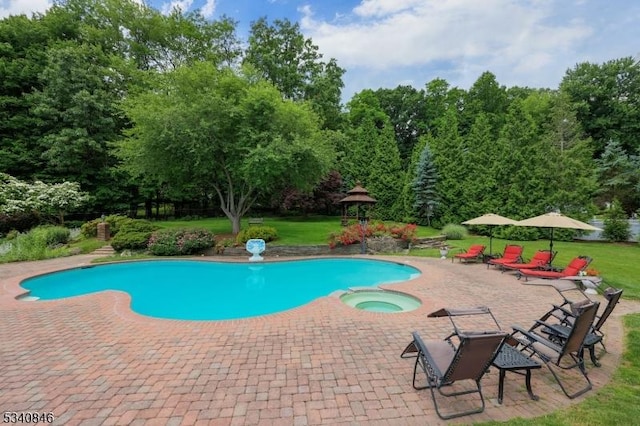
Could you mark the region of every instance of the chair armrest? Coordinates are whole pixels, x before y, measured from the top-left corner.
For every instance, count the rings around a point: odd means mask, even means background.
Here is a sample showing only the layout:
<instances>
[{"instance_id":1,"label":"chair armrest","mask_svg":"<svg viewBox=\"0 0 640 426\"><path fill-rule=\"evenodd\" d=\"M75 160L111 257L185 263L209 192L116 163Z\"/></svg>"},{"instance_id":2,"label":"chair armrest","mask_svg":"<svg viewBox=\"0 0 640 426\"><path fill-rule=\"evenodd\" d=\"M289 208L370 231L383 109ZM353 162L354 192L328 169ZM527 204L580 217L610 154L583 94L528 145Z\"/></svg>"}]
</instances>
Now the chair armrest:
<instances>
[{"instance_id":1,"label":"chair armrest","mask_svg":"<svg viewBox=\"0 0 640 426\"><path fill-rule=\"evenodd\" d=\"M517 333L522 334L529 342L528 344L524 342L520 339L518 339L525 349L538 353L539 352L534 346L533 348L533 343L539 343L559 353L562 351L562 348L544 337L535 333L526 330L519 326L512 326L513 331L512 336Z\"/></svg>"}]
</instances>

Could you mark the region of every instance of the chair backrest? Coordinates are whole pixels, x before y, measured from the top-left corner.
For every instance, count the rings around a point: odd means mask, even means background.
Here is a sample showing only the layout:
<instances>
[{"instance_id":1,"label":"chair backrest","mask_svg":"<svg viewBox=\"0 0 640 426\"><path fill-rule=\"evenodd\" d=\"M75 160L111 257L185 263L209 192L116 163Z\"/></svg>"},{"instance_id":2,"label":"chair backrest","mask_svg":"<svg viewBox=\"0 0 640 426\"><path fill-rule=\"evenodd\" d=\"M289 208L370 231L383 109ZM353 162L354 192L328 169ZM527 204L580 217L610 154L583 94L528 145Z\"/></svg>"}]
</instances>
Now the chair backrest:
<instances>
[{"instance_id":1,"label":"chair backrest","mask_svg":"<svg viewBox=\"0 0 640 426\"><path fill-rule=\"evenodd\" d=\"M442 381L446 383L462 380L470 379L478 381L482 378L498 353L505 339L508 335L504 332L493 331L489 332L481 333L476 332L467 334L463 333L459 335L460 342L456 352L449 366L444 374Z\"/></svg>"},{"instance_id":2,"label":"chair backrest","mask_svg":"<svg viewBox=\"0 0 640 426\"><path fill-rule=\"evenodd\" d=\"M555 252L552 253L550 250L540 250L535 253L530 262L531 263L543 265L551 262L555 256Z\"/></svg>"},{"instance_id":3,"label":"chair backrest","mask_svg":"<svg viewBox=\"0 0 640 426\"><path fill-rule=\"evenodd\" d=\"M581 270L585 270L592 260L588 257L584 256L580 256L573 259L562 272L565 276L574 276L579 274Z\"/></svg>"},{"instance_id":4,"label":"chair backrest","mask_svg":"<svg viewBox=\"0 0 640 426\"><path fill-rule=\"evenodd\" d=\"M599 302L593 302L581 306L569 333L558 359L558 365L565 354L576 354L580 355L584 344L584 341L591 329L599 306Z\"/></svg>"},{"instance_id":5,"label":"chair backrest","mask_svg":"<svg viewBox=\"0 0 640 426\"><path fill-rule=\"evenodd\" d=\"M619 301L623 290L609 287L605 290L603 294L608 301L608 302L604 310L592 328L596 331L599 331L608 318Z\"/></svg>"},{"instance_id":6,"label":"chair backrest","mask_svg":"<svg viewBox=\"0 0 640 426\"><path fill-rule=\"evenodd\" d=\"M519 245L507 245L505 248L502 258L506 260L508 259L516 261L520 258L523 252L523 247Z\"/></svg>"},{"instance_id":7,"label":"chair backrest","mask_svg":"<svg viewBox=\"0 0 640 426\"><path fill-rule=\"evenodd\" d=\"M469 255L478 255L482 254L485 249L485 246L483 245L471 245L467 251L468 256Z\"/></svg>"}]
</instances>

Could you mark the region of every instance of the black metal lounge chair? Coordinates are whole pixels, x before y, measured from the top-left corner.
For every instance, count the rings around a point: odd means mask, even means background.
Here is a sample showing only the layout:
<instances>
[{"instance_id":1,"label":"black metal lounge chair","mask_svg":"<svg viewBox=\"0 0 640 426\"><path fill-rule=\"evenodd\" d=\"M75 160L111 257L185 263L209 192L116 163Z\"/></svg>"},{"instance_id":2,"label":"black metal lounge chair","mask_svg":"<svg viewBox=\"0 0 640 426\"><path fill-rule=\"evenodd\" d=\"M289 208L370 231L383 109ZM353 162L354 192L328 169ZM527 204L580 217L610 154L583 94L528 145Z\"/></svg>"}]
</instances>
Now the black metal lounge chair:
<instances>
[{"instance_id":1,"label":"black metal lounge chair","mask_svg":"<svg viewBox=\"0 0 640 426\"><path fill-rule=\"evenodd\" d=\"M503 332L495 331L483 332L477 332L466 334L458 334L459 342L457 348L450 339L423 341L417 332L413 332L413 340L411 344L418 351L413 374L413 387L417 390L429 388L432 396L436 412L440 418L445 420L484 411L485 404L481 386L481 380L495 358L508 335ZM478 394L480 399L480 406L466 411L460 411L443 414L440 409L435 392L436 388L440 395L447 397L471 394ZM476 385L471 389L467 386L458 390L448 392L442 389L461 381L473 381ZM422 386L417 385L418 367L425 373L427 384Z\"/></svg>"},{"instance_id":2,"label":"black metal lounge chair","mask_svg":"<svg viewBox=\"0 0 640 426\"><path fill-rule=\"evenodd\" d=\"M611 314L615 307L619 302L623 290L609 287L602 293L608 302L603 311L596 319L591 331L588 333L584 343L584 348L589 350L591 362L599 368L600 364L595 353L595 345L600 343L606 354L606 347L604 344L604 333L600 330ZM542 317L540 321L545 323L541 331L549 335L550 340L561 343L568 338L572 326L575 320L575 309L571 310L561 306L554 305L554 308ZM560 321L556 324L549 324L548 320L553 317Z\"/></svg>"},{"instance_id":3,"label":"black metal lounge chair","mask_svg":"<svg viewBox=\"0 0 640 426\"><path fill-rule=\"evenodd\" d=\"M513 332L510 340L518 340L520 350L528 352L542 360L549 369L567 397L572 399L583 394L592 388L592 384L586 372L583 355L586 338L591 329L599 306L599 302L591 302L580 306L577 310L575 318L567 338L558 343L551 340L541 333L541 328L548 326L543 322L538 320L531 329L526 330L518 326L513 326ZM577 369L585 380L587 385L570 394L555 369L557 367L563 370Z\"/></svg>"}]
</instances>

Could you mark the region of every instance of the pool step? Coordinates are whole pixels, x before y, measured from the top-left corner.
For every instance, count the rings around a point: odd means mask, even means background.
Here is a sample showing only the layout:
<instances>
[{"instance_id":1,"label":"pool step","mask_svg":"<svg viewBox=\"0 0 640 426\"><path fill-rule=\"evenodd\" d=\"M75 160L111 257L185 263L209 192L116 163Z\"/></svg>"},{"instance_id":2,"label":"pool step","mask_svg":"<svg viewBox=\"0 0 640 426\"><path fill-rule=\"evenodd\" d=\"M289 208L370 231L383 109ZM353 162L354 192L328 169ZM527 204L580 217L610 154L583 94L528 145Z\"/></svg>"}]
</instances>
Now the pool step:
<instances>
[{"instance_id":1,"label":"pool step","mask_svg":"<svg viewBox=\"0 0 640 426\"><path fill-rule=\"evenodd\" d=\"M106 245L100 248L99 248L91 253L91 254L95 255L108 256L114 255L116 253L114 249L113 249L111 245Z\"/></svg>"}]
</instances>

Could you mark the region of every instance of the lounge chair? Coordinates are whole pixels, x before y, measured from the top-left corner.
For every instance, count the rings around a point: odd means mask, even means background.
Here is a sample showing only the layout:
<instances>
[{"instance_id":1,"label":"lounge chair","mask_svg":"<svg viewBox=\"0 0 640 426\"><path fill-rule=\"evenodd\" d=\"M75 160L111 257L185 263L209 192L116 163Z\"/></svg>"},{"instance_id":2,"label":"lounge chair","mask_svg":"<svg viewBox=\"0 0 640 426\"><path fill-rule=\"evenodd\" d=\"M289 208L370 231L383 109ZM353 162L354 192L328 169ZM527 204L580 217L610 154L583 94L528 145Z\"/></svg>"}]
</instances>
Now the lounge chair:
<instances>
[{"instance_id":1,"label":"lounge chair","mask_svg":"<svg viewBox=\"0 0 640 426\"><path fill-rule=\"evenodd\" d=\"M451 340L452 339L423 341L418 332L413 332L413 345L418 351L414 367L413 378L413 387L417 390L429 388L431 393L436 412L440 418L445 420L484 411L485 404L480 381L491 365L508 335L503 332L493 331L482 333L458 334L459 342L457 348ZM478 394L480 399L480 406L466 411L460 411L443 414L440 409L435 392L436 388L440 395L447 397L471 394ZM442 389L448 386L459 387L455 382L470 381L476 382L472 390L467 387L447 392ZM427 384L422 386L417 385L418 366L425 373Z\"/></svg>"},{"instance_id":2,"label":"lounge chair","mask_svg":"<svg viewBox=\"0 0 640 426\"><path fill-rule=\"evenodd\" d=\"M559 279L572 276L578 276L581 272L586 270L592 259L586 256L580 256L573 259L562 271L544 270L518 269L517 278L525 277L525 281L529 278L552 279Z\"/></svg>"},{"instance_id":3,"label":"lounge chair","mask_svg":"<svg viewBox=\"0 0 640 426\"><path fill-rule=\"evenodd\" d=\"M603 341L604 335L601 329L615 307L619 302L623 290L609 287L605 290L603 294L608 301L601 315L596 316L596 320L585 340L584 347L589 350L591 362L599 368L600 364L595 353L595 345L600 343L606 354L606 348ZM562 342L567 339L569 335L576 316L575 309L568 309L562 306L554 305L554 308L542 317L540 321L545 323L542 332L547 334L552 341ZM549 324L548 320L555 317L559 322L556 324Z\"/></svg>"},{"instance_id":4,"label":"lounge chair","mask_svg":"<svg viewBox=\"0 0 640 426\"><path fill-rule=\"evenodd\" d=\"M509 339L511 341L517 341L519 349L537 356L547 366L567 397L572 399L583 394L592 388L592 384L586 372L583 355L585 341L592 327L598 308L599 302L590 302L577 308L575 319L566 338L560 342L553 341L541 333L542 328L548 326L542 321L537 321L528 331L518 326L513 326L514 331ZM570 394L559 375L554 371L556 367L563 370L572 370L577 369L586 382L585 386Z\"/></svg>"},{"instance_id":5,"label":"lounge chair","mask_svg":"<svg viewBox=\"0 0 640 426\"><path fill-rule=\"evenodd\" d=\"M452 257L452 262L457 258L461 262L477 262L483 260L483 254L486 246L477 244L479 245L472 245L466 252L457 254Z\"/></svg>"},{"instance_id":6,"label":"lounge chair","mask_svg":"<svg viewBox=\"0 0 640 426\"><path fill-rule=\"evenodd\" d=\"M488 261L487 268L493 265L498 267L503 264L513 264L522 263L522 254L524 249L523 246L517 245L506 245L502 256L498 258L491 259Z\"/></svg>"},{"instance_id":7,"label":"lounge chair","mask_svg":"<svg viewBox=\"0 0 640 426\"><path fill-rule=\"evenodd\" d=\"M504 272L506 270L535 269L539 269L548 268L551 263L557 252L552 252L548 250L538 250L531 259L531 260L525 263L503 263L499 265L500 269Z\"/></svg>"}]
</instances>

